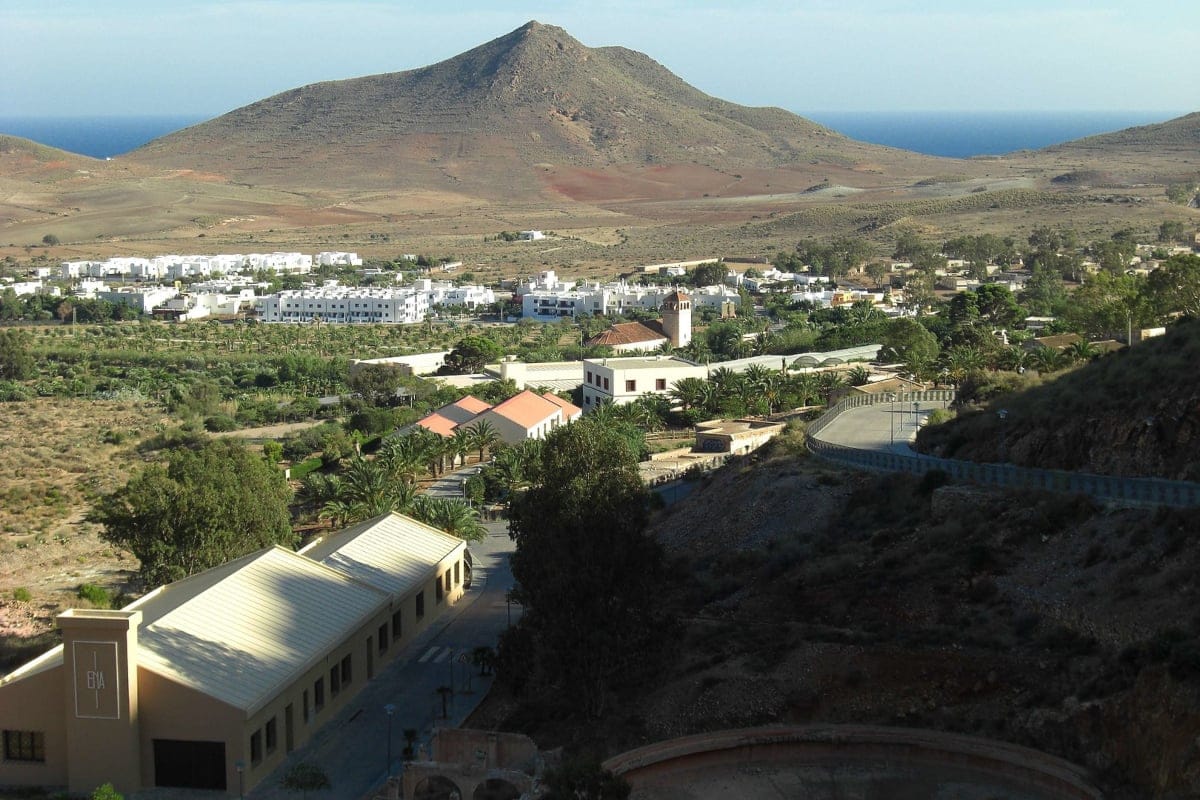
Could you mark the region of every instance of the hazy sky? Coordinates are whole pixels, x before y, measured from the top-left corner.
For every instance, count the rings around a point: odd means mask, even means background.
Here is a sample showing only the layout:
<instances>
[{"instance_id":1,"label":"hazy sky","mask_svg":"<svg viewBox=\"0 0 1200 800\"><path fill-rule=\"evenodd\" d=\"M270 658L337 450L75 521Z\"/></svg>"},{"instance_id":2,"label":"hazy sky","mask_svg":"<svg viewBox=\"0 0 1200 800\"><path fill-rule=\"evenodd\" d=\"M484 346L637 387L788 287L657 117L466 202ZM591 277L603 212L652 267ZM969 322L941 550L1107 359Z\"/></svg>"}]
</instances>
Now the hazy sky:
<instances>
[{"instance_id":1,"label":"hazy sky","mask_svg":"<svg viewBox=\"0 0 1200 800\"><path fill-rule=\"evenodd\" d=\"M862 110L1143 110L1182 112L1200 109L1200 3L1195 0L571 0L518 3L507 0L392 1L367 0L0 0L1 35L0 116L172 114L219 114L279 92L313 82L404 70L435 63L509 32L532 19L562 27L587 46L620 45L644 52L702 91L740 104L781 106L795 112Z\"/></svg>"}]
</instances>

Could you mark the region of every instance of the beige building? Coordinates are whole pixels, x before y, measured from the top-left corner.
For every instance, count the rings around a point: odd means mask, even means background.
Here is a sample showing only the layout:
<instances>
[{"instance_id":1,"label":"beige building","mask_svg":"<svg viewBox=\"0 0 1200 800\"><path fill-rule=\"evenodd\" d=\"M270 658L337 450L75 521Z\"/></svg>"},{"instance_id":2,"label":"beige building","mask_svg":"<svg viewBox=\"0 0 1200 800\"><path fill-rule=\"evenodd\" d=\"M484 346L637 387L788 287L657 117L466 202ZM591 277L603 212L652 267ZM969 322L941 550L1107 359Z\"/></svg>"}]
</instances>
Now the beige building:
<instances>
[{"instance_id":1,"label":"beige building","mask_svg":"<svg viewBox=\"0 0 1200 800\"><path fill-rule=\"evenodd\" d=\"M0 679L0 722L4 747L0 785L61 787L78 794L110 781L122 792L160 786L218 790L233 796L256 785L341 708L412 638L463 595L469 569L464 542L405 516L391 513L356 525L312 543L298 553L277 546L157 589L119 611L69 610L58 617L64 643Z\"/></svg>"},{"instance_id":2,"label":"beige building","mask_svg":"<svg viewBox=\"0 0 1200 800\"><path fill-rule=\"evenodd\" d=\"M643 394L669 395L674 384L685 378L707 379L709 371L707 367L676 356L655 356L588 359L584 360L583 409L587 412L603 404L611 403L622 404L631 403Z\"/></svg>"}]
</instances>

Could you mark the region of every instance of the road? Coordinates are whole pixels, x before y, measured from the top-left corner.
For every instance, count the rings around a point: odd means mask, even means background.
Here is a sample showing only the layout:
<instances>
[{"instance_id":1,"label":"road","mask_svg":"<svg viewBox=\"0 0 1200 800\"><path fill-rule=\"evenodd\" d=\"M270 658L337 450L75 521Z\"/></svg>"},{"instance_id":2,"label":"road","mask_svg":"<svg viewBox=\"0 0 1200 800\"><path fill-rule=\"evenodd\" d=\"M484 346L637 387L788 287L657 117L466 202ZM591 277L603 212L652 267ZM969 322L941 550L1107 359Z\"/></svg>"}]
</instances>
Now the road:
<instances>
[{"instance_id":1,"label":"road","mask_svg":"<svg viewBox=\"0 0 1200 800\"><path fill-rule=\"evenodd\" d=\"M919 425L933 410L945 408L946 401L925 401L918 403L884 403L845 410L815 436L819 440L856 449L896 453L910 456L918 455L911 447Z\"/></svg>"}]
</instances>

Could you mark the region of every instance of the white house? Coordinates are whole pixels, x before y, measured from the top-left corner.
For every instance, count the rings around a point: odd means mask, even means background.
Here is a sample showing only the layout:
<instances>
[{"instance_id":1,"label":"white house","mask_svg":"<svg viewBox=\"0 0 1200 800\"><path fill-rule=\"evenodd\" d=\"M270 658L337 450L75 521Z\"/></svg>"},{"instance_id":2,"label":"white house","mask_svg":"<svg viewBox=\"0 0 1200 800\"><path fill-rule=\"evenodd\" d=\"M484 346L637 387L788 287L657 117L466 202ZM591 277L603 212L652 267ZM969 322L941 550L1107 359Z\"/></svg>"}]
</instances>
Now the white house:
<instances>
[{"instance_id":1,"label":"white house","mask_svg":"<svg viewBox=\"0 0 1200 800\"><path fill-rule=\"evenodd\" d=\"M676 356L657 356L584 359L583 408L588 412L602 404L612 403L623 404L632 402L645 393L667 396L676 382L689 377L707 379L708 367Z\"/></svg>"},{"instance_id":2,"label":"white house","mask_svg":"<svg viewBox=\"0 0 1200 800\"><path fill-rule=\"evenodd\" d=\"M342 287L334 281L316 289L306 290L286 290L262 298L261 321L269 323L281 322L306 323L319 318L322 322L337 323L375 323L398 324L423 322L429 310L427 293L408 287L385 288L363 287Z\"/></svg>"},{"instance_id":3,"label":"white house","mask_svg":"<svg viewBox=\"0 0 1200 800\"><path fill-rule=\"evenodd\" d=\"M529 241L536 240L540 240L546 238L543 232L539 230L528 230L519 232L518 237L521 240Z\"/></svg>"},{"instance_id":4,"label":"white house","mask_svg":"<svg viewBox=\"0 0 1200 800\"><path fill-rule=\"evenodd\" d=\"M96 292L96 299L116 304L122 304L132 308L141 314L150 314L154 309L180 294L175 287L153 286L147 287L124 287L120 289Z\"/></svg>"}]
</instances>

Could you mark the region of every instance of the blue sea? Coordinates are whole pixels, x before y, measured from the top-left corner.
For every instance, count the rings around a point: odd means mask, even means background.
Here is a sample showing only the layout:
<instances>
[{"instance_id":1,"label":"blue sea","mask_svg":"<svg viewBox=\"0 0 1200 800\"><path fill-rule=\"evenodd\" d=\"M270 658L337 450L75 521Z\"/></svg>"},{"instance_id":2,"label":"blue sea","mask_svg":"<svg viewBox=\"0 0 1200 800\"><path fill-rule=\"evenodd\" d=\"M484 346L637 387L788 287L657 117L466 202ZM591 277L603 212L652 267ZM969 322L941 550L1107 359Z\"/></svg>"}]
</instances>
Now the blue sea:
<instances>
[{"instance_id":1,"label":"blue sea","mask_svg":"<svg viewBox=\"0 0 1200 800\"><path fill-rule=\"evenodd\" d=\"M1020 150L1037 149L1092 135L1117 131L1125 128L1167 121L1189 112L1137 111L1096 112L1092 111L982 112L796 112L856 140L895 147L930 155L962 158L984 155L1000 155Z\"/></svg>"},{"instance_id":2,"label":"blue sea","mask_svg":"<svg viewBox=\"0 0 1200 800\"><path fill-rule=\"evenodd\" d=\"M826 112L797 112L851 138L937 156L960 157L1002 154L1025 149L1035 149L1099 133L1110 132L1137 125L1163 122L1187 112L1137 111L1093 112L1048 111L1042 112ZM92 157L105 158L124 154L154 139L210 118L203 115L165 115L155 116L47 117L0 117L0 132Z\"/></svg>"},{"instance_id":3,"label":"blue sea","mask_svg":"<svg viewBox=\"0 0 1200 800\"><path fill-rule=\"evenodd\" d=\"M107 158L123 154L164 135L208 119L205 115L179 115L134 116L42 117L12 117L0 116L0 133L16 136L71 152L97 158Z\"/></svg>"}]
</instances>

